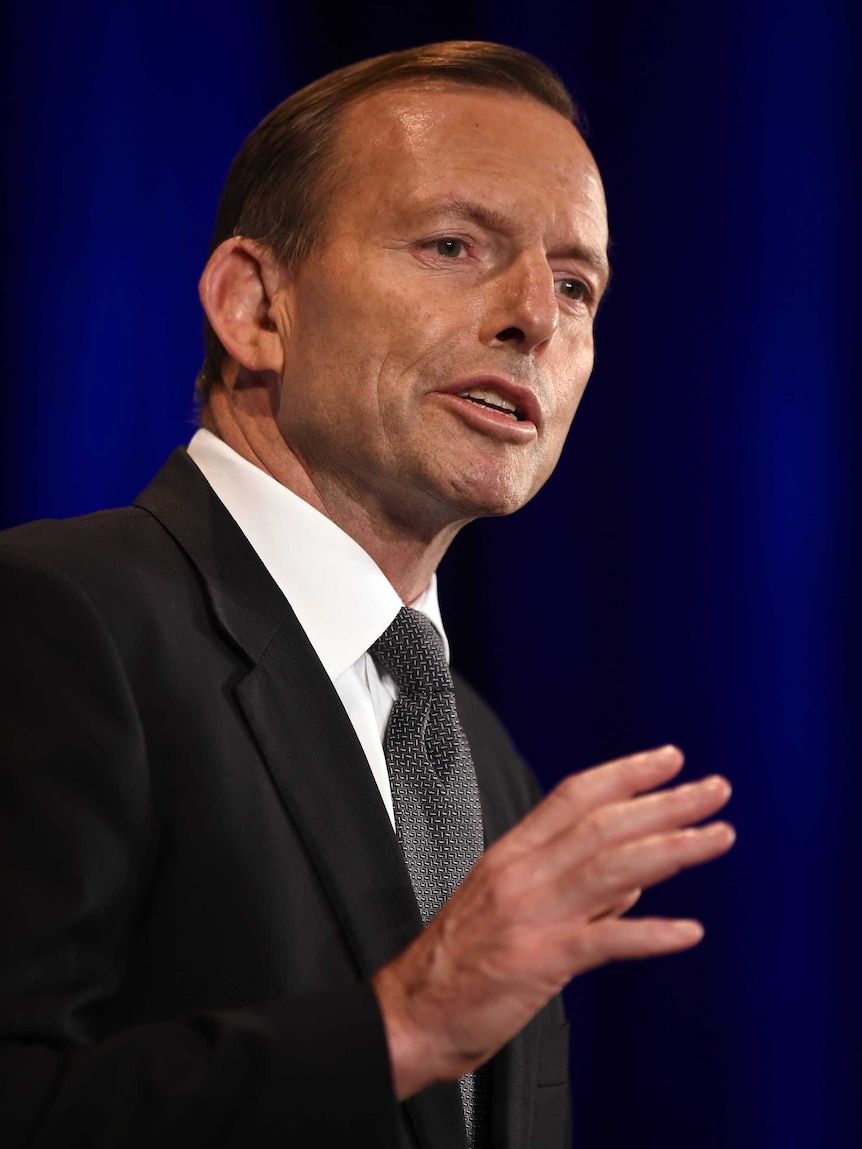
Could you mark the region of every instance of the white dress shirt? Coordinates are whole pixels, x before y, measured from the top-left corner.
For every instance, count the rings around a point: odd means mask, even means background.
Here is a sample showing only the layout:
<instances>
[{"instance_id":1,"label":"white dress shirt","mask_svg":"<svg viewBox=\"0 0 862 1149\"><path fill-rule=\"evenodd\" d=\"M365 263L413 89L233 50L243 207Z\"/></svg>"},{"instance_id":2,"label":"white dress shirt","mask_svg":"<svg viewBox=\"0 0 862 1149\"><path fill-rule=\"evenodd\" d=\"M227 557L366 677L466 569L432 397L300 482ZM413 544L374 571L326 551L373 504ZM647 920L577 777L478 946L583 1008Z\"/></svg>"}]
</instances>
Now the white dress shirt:
<instances>
[{"instance_id":1,"label":"white dress shirt","mask_svg":"<svg viewBox=\"0 0 862 1149\"><path fill-rule=\"evenodd\" d=\"M361 744L393 826L394 818L390 785L382 744L387 721L398 690L388 675L381 675L367 650L394 619L403 604L397 592L370 556L330 519L240 455L205 428L196 432L187 450L289 602L339 696ZM447 662L449 649L439 610L435 575L421 596L409 605L427 615L442 636Z\"/></svg>"}]
</instances>

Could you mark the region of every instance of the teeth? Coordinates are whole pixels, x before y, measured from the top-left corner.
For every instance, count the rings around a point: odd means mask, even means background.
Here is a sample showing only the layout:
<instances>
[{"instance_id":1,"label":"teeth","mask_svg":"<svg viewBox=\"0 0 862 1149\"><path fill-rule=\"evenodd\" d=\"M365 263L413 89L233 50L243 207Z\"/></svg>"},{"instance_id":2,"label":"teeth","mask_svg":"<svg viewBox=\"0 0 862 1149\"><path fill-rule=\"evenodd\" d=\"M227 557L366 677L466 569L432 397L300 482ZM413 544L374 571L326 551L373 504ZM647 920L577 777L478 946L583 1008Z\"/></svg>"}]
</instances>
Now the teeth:
<instances>
[{"instance_id":1,"label":"teeth","mask_svg":"<svg viewBox=\"0 0 862 1149\"><path fill-rule=\"evenodd\" d=\"M495 391L487 388L471 388L458 393L460 397L471 398L496 407L514 414L518 411L515 404Z\"/></svg>"}]
</instances>

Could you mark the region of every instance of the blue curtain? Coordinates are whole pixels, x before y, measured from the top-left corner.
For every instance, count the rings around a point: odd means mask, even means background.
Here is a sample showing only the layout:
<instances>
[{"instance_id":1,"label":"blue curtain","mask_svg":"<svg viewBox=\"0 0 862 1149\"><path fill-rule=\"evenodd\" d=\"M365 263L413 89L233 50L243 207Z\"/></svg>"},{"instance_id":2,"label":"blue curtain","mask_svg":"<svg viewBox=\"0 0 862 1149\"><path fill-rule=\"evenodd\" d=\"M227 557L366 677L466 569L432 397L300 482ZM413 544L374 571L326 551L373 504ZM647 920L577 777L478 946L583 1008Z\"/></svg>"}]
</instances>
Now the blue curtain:
<instances>
[{"instance_id":1,"label":"blue curtain","mask_svg":"<svg viewBox=\"0 0 862 1149\"><path fill-rule=\"evenodd\" d=\"M559 470L536 500L511 520L477 523L457 540L440 576L455 660L494 702L547 786L574 768L673 739L688 752L690 777L719 769L733 780L739 842L731 857L644 896L648 911L702 916L706 941L689 955L592 972L570 987L577 1144L592 1149L779 1149L862 1144L858 895L860 725L854 673L860 636L859 454L860 400L860 8L848 0L687 2L445 3L417 12L391 2L320 8L263 1L36 4L16 0L3 14L4 112L3 388L0 488L1 523L75 514L132 499L174 445L192 434L192 385L201 356L201 318L195 291L225 170L245 134L283 95L325 71L359 57L438 38L497 38L535 52L560 71L585 109L610 204L615 281L598 324L598 362Z\"/></svg>"}]
</instances>

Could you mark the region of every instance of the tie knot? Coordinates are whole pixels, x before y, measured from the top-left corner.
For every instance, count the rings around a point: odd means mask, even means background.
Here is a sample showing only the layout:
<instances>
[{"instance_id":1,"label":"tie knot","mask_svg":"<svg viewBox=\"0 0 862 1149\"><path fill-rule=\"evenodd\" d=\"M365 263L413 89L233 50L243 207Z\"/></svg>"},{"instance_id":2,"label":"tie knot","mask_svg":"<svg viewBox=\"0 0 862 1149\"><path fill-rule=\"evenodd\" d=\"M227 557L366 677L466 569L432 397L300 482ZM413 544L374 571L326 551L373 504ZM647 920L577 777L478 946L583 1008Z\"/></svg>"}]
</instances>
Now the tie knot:
<instances>
[{"instance_id":1,"label":"tie knot","mask_svg":"<svg viewBox=\"0 0 862 1149\"><path fill-rule=\"evenodd\" d=\"M395 619L369 650L380 667L391 675L402 694L427 694L444 691L452 691L453 686L450 672L444 656L442 639L432 622L418 611L408 607L402 607Z\"/></svg>"}]
</instances>

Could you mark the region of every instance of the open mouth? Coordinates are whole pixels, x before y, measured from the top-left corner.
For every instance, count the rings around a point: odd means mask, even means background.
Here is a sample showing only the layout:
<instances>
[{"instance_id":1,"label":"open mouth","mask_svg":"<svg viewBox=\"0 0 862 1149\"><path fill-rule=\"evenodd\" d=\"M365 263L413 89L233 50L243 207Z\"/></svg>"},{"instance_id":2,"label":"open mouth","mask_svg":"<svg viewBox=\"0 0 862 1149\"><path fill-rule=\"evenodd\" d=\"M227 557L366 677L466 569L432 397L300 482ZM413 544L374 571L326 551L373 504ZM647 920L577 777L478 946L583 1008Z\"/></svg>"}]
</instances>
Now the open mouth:
<instances>
[{"instance_id":1,"label":"open mouth","mask_svg":"<svg viewBox=\"0 0 862 1149\"><path fill-rule=\"evenodd\" d=\"M501 395L493 389L481 387L475 387L456 393L459 397L464 398L475 404L505 415L515 421L523 421L525 417L524 413L510 400Z\"/></svg>"}]
</instances>

